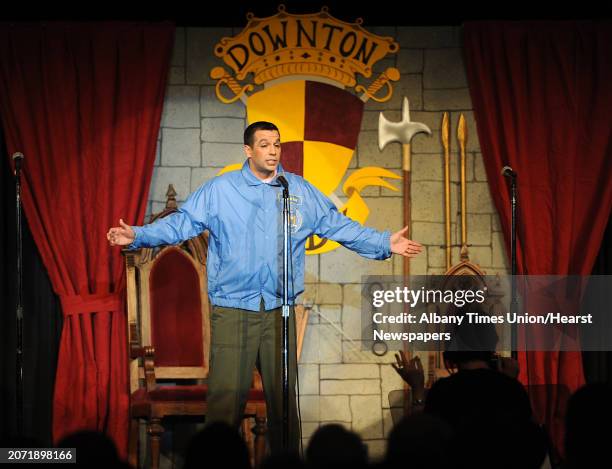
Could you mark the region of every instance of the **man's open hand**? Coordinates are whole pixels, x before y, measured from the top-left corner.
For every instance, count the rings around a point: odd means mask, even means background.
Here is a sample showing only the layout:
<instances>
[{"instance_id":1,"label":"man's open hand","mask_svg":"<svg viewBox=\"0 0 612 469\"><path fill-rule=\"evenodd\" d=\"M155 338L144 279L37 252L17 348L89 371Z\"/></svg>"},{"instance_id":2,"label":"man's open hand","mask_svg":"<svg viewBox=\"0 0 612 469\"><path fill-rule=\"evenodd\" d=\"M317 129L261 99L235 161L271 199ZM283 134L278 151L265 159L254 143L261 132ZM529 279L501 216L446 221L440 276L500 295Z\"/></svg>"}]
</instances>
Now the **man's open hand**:
<instances>
[{"instance_id":1,"label":"man's open hand","mask_svg":"<svg viewBox=\"0 0 612 469\"><path fill-rule=\"evenodd\" d=\"M407 232L409 227L407 226L390 236L390 243L391 251L396 254L411 258L416 256L422 251L423 247L420 243L408 239L404 236Z\"/></svg>"},{"instance_id":2,"label":"man's open hand","mask_svg":"<svg viewBox=\"0 0 612 469\"><path fill-rule=\"evenodd\" d=\"M120 226L118 227L114 227L110 228L107 234L107 238L111 246L125 246L130 244L134 241L135 237L134 230L121 219L119 220Z\"/></svg>"}]
</instances>

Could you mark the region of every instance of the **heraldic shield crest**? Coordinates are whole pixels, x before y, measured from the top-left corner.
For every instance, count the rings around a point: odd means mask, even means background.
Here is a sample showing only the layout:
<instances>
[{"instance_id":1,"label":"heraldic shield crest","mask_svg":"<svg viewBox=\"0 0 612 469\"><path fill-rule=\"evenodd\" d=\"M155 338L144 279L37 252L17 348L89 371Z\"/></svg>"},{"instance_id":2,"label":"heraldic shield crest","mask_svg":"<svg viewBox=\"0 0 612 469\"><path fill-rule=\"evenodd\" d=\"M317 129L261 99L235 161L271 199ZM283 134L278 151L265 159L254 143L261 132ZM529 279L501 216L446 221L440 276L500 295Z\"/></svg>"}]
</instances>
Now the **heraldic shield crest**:
<instances>
[{"instance_id":1,"label":"heraldic shield crest","mask_svg":"<svg viewBox=\"0 0 612 469\"><path fill-rule=\"evenodd\" d=\"M374 63L400 48L392 38L373 35L362 28L360 20L353 24L340 21L330 16L325 7L317 14L289 15L281 4L278 15L261 19L248 15L248 24L242 32L233 38L223 38L215 47L215 53L235 74L230 74L224 66L211 69L211 77L217 80L216 93L219 100L229 105L239 99L246 103L248 123L263 120L273 122L279 127L282 143L282 163L285 170L302 176L335 202L341 212L362 224L368 219L369 210L360 193L363 188L375 185L394 190L398 189L382 178L399 179L398 175L383 168L372 167L362 168L345 177L357 145L365 103L369 98L381 102L388 100L392 93L391 82L400 79L396 68L389 68L378 76L367 88L357 84L356 73L366 78L371 77ZM319 254L338 248L338 243L313 236L307 243L307 254ZM240 164L227 166L221 172L240 169ZM347 202L342 202L336 193L340 187ZM253 83L243 83L249 75L253 75Z\"/></svg>"}]
</instances>

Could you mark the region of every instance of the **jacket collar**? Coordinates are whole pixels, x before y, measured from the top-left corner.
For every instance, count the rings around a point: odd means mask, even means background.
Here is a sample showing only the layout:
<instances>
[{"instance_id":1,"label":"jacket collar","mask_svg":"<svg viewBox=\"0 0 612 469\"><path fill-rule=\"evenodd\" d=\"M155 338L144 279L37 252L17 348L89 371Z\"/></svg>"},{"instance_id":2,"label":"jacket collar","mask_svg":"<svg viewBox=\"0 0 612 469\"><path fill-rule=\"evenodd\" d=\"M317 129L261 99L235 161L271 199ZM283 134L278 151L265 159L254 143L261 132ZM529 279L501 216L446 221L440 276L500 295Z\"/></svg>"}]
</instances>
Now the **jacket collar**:
<instances>
[{"instance_id":1,"label":"jacket collar","mask_svg":"<svg viewBox=\"0 0 612 469\"><path fill-rule=\"evenodd\" d=\"M261 179L257 178L252 171L248 163L248 157L243 164L241 171L241 173L245 181L248 185L253 186L259 185L264 183ZM284 174L284 170L279 162L277 169L277 176L268 184L276 186L280 186L280 184L277 180L278 175Z\"/></svg>"}]
</instances>

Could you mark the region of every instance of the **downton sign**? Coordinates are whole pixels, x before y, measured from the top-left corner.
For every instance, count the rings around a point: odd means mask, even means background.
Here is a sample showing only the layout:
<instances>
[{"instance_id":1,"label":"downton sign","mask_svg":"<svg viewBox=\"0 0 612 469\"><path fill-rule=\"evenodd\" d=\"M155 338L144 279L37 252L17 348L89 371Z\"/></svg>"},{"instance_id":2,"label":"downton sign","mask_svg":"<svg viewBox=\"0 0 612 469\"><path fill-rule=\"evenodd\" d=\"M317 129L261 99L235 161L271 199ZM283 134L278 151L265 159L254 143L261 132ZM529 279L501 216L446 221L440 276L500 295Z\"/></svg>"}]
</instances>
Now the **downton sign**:
<instances>
[{"instance_id":1,"label":"downton sign","mask_svg":"<svg viewBox=\"0 0 612 469\"><path fill-rule=\"evenodd\" d=\"M277 16L261 19L248 16L249 24L239 35L231 38L223 38L214 48L215 55L223 60L225 64L233 69L236 80L244 80L248 73L254 73L254 83L260 84L271 79L291 73L301 73L312 74L318 66L321 75L329 76L332 71L333 78L350 87L355 86L355 72L370 78L373 64L389 54L397 52L399 46L392 38L377 36L363 29L359 20L355 23L346 23L330 16L324 7L319 13L300 15L287 14L282 7Z\"/></svg>"}]
</instances>

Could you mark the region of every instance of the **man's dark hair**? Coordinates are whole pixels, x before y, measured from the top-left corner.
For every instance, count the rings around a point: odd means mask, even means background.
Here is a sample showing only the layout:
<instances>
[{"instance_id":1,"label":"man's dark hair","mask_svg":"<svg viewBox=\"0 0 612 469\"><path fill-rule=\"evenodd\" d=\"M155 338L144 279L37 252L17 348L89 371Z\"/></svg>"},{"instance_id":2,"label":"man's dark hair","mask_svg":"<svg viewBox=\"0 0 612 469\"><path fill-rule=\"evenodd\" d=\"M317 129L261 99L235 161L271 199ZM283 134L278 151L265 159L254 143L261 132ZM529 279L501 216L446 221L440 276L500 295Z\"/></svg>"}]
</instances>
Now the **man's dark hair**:
<instances>
[{"instance_id":1,"label":"man's dark hair","mask_svg":"<svg viewBox=\"0 0 612 469\"><path fill-rule=\"evenodd\" d=\"M251 124L245 129L244 134L244 144L252 147L254 142L254 136L256 131L261 130L278 131L280 134L278 127L274 124L270 122L262 121L258 121Z\"/></svg>"}]
</instances>

